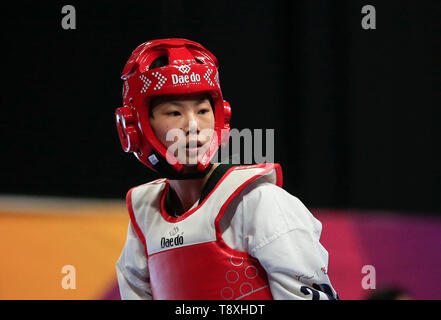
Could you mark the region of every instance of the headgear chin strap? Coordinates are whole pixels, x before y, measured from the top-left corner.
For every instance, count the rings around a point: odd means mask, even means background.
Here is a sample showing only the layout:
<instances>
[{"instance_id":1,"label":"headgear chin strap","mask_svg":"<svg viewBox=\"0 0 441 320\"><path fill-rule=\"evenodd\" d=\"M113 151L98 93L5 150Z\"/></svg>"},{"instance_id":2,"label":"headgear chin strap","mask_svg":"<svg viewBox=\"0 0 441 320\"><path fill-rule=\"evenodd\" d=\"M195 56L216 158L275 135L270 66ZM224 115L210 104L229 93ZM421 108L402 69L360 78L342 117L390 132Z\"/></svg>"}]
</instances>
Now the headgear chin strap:
<instances>
[{"instance_id":1,"label":"headgear chin strap","mask_svg":"<svg viewBox=\"0 0 441 320\"><path fill-rule=\"evenodd\" d=\"M231 116L231 108L228 102L223 100L219 82L218 62L215 56L198 43L184 39L160 39L143 43L134 50L122 72L123 88L123 107L117 108L115 112L117 128L121 144L125 152L133 152L138 160L154 171L169 179L195 179L204 177L211 167L211 162L220 145L227 145L230 131L229 123ZM209 147L196 165L196 173L183 173L185 168L166 148L155 135L149 121L149 111L152 99L162 96L181 96L195 94L207 94L211 97L215 117L214 134ZM164 56L168 59L168 64L158 68L150 68L153 61ZM167 159L171 159L170 163Z\"/></svg>"}]
</instances>

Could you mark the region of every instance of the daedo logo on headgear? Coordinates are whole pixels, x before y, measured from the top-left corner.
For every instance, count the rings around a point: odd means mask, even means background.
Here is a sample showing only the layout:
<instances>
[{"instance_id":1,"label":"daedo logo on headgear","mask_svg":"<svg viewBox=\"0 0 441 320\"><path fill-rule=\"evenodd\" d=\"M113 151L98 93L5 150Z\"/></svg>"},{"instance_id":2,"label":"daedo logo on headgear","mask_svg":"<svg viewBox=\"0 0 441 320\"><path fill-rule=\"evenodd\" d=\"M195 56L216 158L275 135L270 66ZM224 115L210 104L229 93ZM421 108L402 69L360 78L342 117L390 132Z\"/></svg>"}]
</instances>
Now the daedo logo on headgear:
<instances>
[{"instance_id":1,"label":"daedo logo on headgear","mask_svg":"<svg viewBox=\"0 0 441 320\"><path fill-rule=\"evenodd\" d=\"M200 82L201 80L200 74L193 72L189 75L179 75L173 74L171 75L172 79L172 82L174 85L179 84L184 84L192 82Z\"/></svg>"}]
</instances>

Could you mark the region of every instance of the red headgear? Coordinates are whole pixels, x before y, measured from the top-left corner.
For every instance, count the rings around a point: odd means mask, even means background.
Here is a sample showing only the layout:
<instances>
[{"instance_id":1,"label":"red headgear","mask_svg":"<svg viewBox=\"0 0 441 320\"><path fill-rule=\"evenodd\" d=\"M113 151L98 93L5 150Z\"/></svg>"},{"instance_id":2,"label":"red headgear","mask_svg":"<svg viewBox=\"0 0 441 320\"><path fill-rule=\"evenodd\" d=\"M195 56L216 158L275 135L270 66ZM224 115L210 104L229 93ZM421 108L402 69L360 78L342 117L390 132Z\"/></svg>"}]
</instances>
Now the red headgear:
<instances>
[{"instance_id":1,"label":"red headgear","mask_svg":"<svg viewBox=\"0 0 441 320\"><path fill-rule=\"evenodd\" d=\"M183 166L166 148L155 135L150 125L149 118L149 110L152 99L159 96L198 94L207 94L211 96L213 103L215 118L215 127L216 139L212 139L210 146L197 165L197 170L201 172L206 170L221 144L227 143L229 137L231 110L229 103L223 100L219 82L218 67L218 62L215 56L198 43L184 39L160 39L143 43L134 50L122 72L123 88L123 107L116 109L116 123L121 143L124 151L134 153L137 159L153 170L167 176L178 176L182 172ZM168 65L150 70L150 66L156 58L167 56ZM167 156L174 161L167 162Z\"/></svg>"}]
</instances>

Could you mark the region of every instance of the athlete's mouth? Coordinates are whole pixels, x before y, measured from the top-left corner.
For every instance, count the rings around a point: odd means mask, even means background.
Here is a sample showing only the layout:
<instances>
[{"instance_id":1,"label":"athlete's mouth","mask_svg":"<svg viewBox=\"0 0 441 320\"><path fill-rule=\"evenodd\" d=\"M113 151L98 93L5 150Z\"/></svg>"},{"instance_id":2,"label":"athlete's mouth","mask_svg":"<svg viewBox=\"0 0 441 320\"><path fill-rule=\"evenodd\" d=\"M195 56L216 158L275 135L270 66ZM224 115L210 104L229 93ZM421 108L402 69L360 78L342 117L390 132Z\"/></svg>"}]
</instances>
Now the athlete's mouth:
<instances>
[{"instance_id":1,"label":"athlete's mouth","mask_svg":"<svg viewBox=\"0 0 441 320\"><path fill-rule=\"evenodd\" d=\"M187 149L194 149L199 148L203 146L203 143L199 141L191 141L187 143L185 147Z\"/></svg>"}]
</instances>

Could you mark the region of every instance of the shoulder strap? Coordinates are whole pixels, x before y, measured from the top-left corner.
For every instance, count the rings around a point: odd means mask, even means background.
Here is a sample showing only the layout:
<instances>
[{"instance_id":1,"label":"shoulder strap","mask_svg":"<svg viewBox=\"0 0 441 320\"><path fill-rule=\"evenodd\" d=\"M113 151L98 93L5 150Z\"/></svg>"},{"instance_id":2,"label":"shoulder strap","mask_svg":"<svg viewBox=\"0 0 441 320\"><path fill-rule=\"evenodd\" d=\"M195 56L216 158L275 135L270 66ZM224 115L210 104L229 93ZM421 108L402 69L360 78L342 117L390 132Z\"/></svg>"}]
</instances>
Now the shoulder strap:
<instances>
[{"instance_id":1,"label":"shoulder strap","mask_svg":"<svg viewBox=\"0 0 441 320\"><path fill-rule=\"evenodd\" d=\"M210 193L214 188L219 181L225 174L229 170L236 165L230 164L224 164L220 163L215 169L207 181L201 193L201 196L199 200L199 204L203 202L203 201ZM173 188L169 188L165 197L164 205L167 212L173 212L171 203L172 203L171 197L174 192Z\"/></svg>"},{"instance_id":2,"label":"shoulder strap","mask_svg":"<svg viewBox=\"0 0 441 320\"><path fill-rule=\"evenodd\" d=\"M141 230L136 219L136 217L133 209L132 198L132 191L136 188L131 188L128 192L126 196L126 200L127 208L128 210L131 223L138 237L144 248L145 256L148 257L146 243L144 235Z\"/></svg>"},{"instance_id":3,"label":"shoulder strap","mask_svg":"<svg viewBox=\"0 0 441 320\"><path fill-rule=\"evenodd\" d=\"M200 198L199 203L202 203L203 201L207 196L213 189L219 181L225 174L228 170L235 166L236 165L230 164L219 164L219 165L213 172L207 181L201 193L201 197Z\"/></svg>"},{"instance_id":4,"label":"shoulder strap","mask_svg":"<svg viewBox=\"0 0 441 320\"><path fill-rule=\"evenodd\" d=\"M242 192L245 187L256 180L267 175L270 179L266 181L272 181L276 186L282 187L283 181L283 177L282 170L280 164L274 163L275 164L270 163L270 164L255 165L245 166L239 166L234 170L250 169L257 168L262 169L250 177L244 182L240 184L232 194L223 203L215 219L216 236L218 240L224 247L229 247L222 241L222 234L221 229L219 223L223 216L227 208L233 199Z\"/></svg>"},{"instance_id":5,"label":"shoulder strap","mask_svg":"<svg viewBox=\"0 0 441 320\"><path fill-rule=\"evenodd\" d=\"M134 209L134 204L136 205L136 199L142 197L144 192L150 188L154 187L159 190L160 190L165 183L166 179L161 178L142 185L131 188L127 193L126 198L126 203L130 219L132 226L144 248L145 255L148 257L148 253L147 249L146 240L138 221L137 220L137 216ZM135 198L135 203L134 203L133 194L134 190L137 195ZM153 200L155 199L150 199Z\"/></svg>"}]
</instances>

